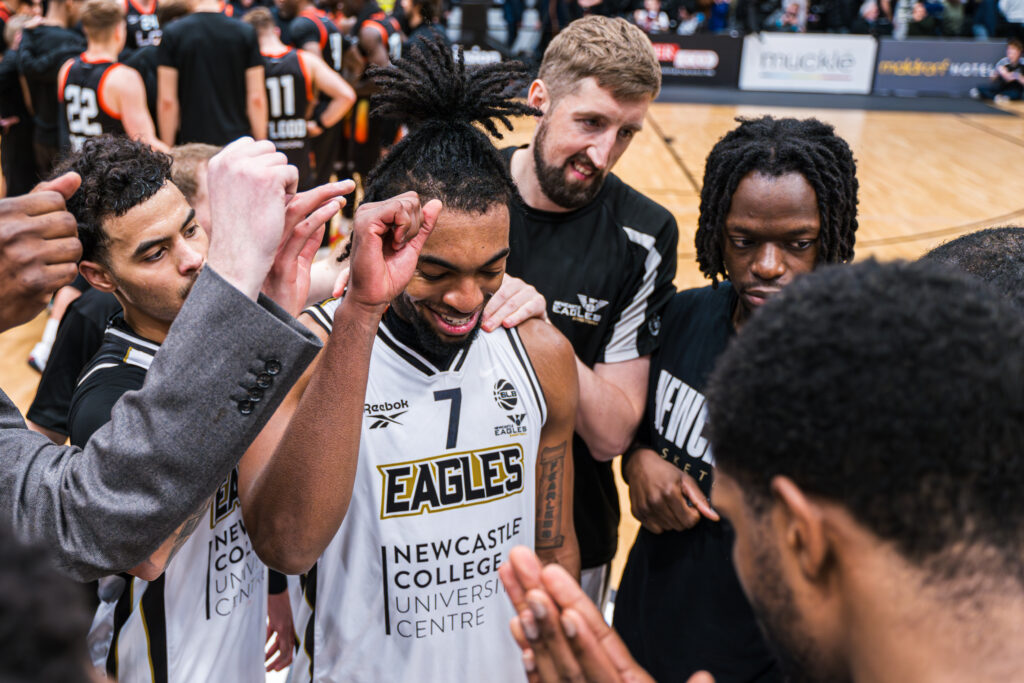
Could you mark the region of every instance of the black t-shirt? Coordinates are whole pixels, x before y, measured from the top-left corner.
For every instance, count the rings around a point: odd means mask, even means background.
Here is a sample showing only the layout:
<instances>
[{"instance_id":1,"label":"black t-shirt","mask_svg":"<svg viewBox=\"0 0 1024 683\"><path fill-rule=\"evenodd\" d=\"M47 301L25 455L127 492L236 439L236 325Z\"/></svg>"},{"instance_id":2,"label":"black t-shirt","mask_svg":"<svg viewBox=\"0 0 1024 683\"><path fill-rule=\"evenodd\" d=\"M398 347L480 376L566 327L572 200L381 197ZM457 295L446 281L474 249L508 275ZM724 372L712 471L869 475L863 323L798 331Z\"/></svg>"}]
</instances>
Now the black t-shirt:
<instances>
[{"instance_id":1,"label":"black t-shirt","mask_svg":"<svg viewBox=\"0 0 1024 683\"><path fill-rule=\"evenodd\" d=\"M122 309L114 295L89 288L69 306L61 322L47 363L43 373L34 399L27 413L27 418L39 425L62 434L68 435L68 412L77 379L82 370L100 347L107 321Z\"/></svg>"},{"instance_id":2,"label":"black t-shirt","mask_svg":"<svg viewBox=\"0 0 1024 683\"><path fill-rule=\"evenodd\" d=\"M564 214L539 211L517 203L510 208L510 254L506 271L534 286L547 300L549 320L568 338L581 361L590 368L597 363L623 362L649 354L658 346L661 310L676 291L672 282L676 271L678 231L674 218L667 210L628 186L610 173L596 199L584 207ZM616 551L619 516L618 498L610 462L596 462L578 433L574 439L575 486L574 513L583 569L610 562ZM502 150L509 162L514 148Z\"/></svg>"},{"instance_id":3,"label":"black t-shirt","mask_svg":"<svg viewBox=\"0 0 1024 683\"><path fill-rule=\"evenodd\" d=\"M658 680L685 680L697 670L709 670L719 683L781 680L780 674L763 638L736 576L731 557L733 533L728 523L703 519L687 531L655 534L642 527L628 559L616 597L614 624L635 658ZM716 361L733 334L732 314L737 298L728 281L715 289L708 287L681 292L674 297L664 311L662 321L663 344L652 356L645 414L638 431L637 442L656 450L665 460L688 472L698 483L703 493L709 497L713 478L713 460L705 433L706 415L704 388Z\"/></svg>"},{"instance_id":4,"label":"black t-shirt","mask_svg":"<svg viewBox=\"0 0 1024 683\"><path fill-rule=\"evenodd\" d=\"M3 59L0 63L0 117L9 117L16 116L28 123L30 114L26 105L20 83L18 65L18 52L14 50L7 50L4 54Z\"/></svg>"},{"instance_id":5,"label":"black t-shirt","mask_svg":"<svg viewBox=\"0 0 1024 683\"><path fill-rule=\"evenodd\" d=\"M178 69L178 93L181 123L177 143L200 142L221 146L251 132L246 110L246 69L263 65L254 30L246 24L218 13L200 12L179 19L166 26L157 53L158 65Z\"/></svg>"},{"instance_id":6,"label":"black t-shirt","mask_svg":"<svg viewBox=\"0 0 1024 683\"><path fill-rule=\"evenodd\" d=\"M35 139L42 144L56 147L59 143L59 122L61 113L57 89L57 80L60 68L67 60L78 55L86 49L86 42L81 33L61 27L43 24L35 28L25 30L18 50L20 71L27 81L34 113L33 119Z\"/></svg>"},{"instance_id":7,"label":"black t-shirt","mask_svg":"<svg viewBox=\"0 0 1024 683\"><path fill-rule=\"evenodd\" d=\"M419 49L425 49L422 44L431 40L441 39L445 45L450 47L451 43L447 36L443 27L435 23L424 22L411 31L403 47L403 54L408 55L409 49L415 46L419 46Z\"/></svg>"},{"instance_id":8,"label":"black t-shirt","mask_svg":"<svg viewBox=\"0 0 1024 683\"><path fill-rule=\"evenodd\" d=\"M122 314L117 314L112 318L99 349L82 371L72 397L68 417L70 444L83 447L95 431L110 421L112 408L124 393L141 389L147 372L159 345L136 334L125 322Z\"/></svg>"},{"instance_id":9,"label":"black t-shirt","mask_svg":"<svg viewBox=\"0 0 1024 683\"><path fill-rule=\"evenodd\" d=\"M131 52L122 62L138 71L143 80L146 92L147 106L154 121L156 121L157 113L157 55L158 47L154 45L147 45Z\"/></svg>"}]
</instances>

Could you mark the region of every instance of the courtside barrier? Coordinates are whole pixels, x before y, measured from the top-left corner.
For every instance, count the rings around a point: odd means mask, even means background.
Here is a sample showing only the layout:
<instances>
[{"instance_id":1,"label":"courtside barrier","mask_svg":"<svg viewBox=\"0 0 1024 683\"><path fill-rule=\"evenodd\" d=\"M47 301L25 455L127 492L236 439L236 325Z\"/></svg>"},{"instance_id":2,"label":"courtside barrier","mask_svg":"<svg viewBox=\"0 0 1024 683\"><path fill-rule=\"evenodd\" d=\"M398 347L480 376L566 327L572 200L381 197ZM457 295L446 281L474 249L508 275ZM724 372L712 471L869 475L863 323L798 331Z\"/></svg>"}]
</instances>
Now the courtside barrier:
<instances>
[{"instance_id":1,"label":"courtside barrier","mask_svg":"<svg viewBox=\"0 0 1024 683\"><path fill-rule=\"evenodd\" d=\"M663 83L675 85L688 85L737 87L739 81L740 59L743 42L742 38L723 35L701 35L679 36L672 34L658 34L650 37L661 66Z\"/></svg>"},{"instance_id":2,"label":"courtside barrier","mask_svg":"<svg viewBox=\"0 0 1024 683\"><path fill-rule=\"evenodd\" d=\"M749 35L744 39L739 78L739 89L746 90L867 94L871 92L872 80L874 74L877 43L874 37L827 34L803 34L761 33Z\"/></svg>"},{"instance_id":3,"label":"courtside barrier","mask_svg":"<svg viewBox=\"0 0 1024 683\"><path fill-rule=\"evenodd\" d=\"M996 62L1006 54L1006 42L983 42L960 40L940 40L920 39L900 40L882 39L880 44L873 92L877 94L906 96L935 95L966 97L970 88L984 84L993 75Z\"/></svg>"}]
</instances>

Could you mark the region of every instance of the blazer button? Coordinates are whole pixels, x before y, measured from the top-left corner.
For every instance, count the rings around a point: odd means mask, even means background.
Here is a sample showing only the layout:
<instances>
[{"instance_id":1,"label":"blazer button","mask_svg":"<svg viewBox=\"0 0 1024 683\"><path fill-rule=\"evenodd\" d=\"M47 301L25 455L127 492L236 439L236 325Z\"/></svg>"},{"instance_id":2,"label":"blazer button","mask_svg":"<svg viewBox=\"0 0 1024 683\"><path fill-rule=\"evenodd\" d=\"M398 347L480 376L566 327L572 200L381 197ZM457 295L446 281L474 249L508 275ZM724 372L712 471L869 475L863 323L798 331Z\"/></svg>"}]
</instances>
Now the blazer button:
<instances>
[{"instance_id":1,"label":"blazer button","mask_svg":"<svg viewBox=\"0 0 1024 683\"><path fill-rule=\"evenodd\" d=\"M269 373L264 372L258 374L256 378L256 386L261 389L265 389L269 388L272 384L273 378Z\"/></svg>"},{"instance_id":2,"label":"blazer button","mask_svg":"<svg viewBox=\"0 0 1024 683\"><path fill-rule=\"evenodd\" d=\"M248 415L252 413L254 408L253 402L249 400L242 400L238 402L238 406L239 412L243 415Z\"/></svg>"},{"instance_id":3,"label":"blazer button","mask_svg":"<svg viewBox=\"0 0 1024 683\"><path fill-rule=\"evenodd\" d=\"M252 387L248 389L247 394L250 401L255 402L259 402L262 398L264 394L263 390L257 387Z\"/></svg>"},{"instance_id":4,"label":"blazer button","mask_svg":"<svg viewBox=\"0 0 1024 683\"><path fill-rule=\"evenodd\" d=\"M281 363L275 359L271 359L266 361L265 368L266 373L272 376L279 374L282 368Z\"/></svg>"}]
</instances>

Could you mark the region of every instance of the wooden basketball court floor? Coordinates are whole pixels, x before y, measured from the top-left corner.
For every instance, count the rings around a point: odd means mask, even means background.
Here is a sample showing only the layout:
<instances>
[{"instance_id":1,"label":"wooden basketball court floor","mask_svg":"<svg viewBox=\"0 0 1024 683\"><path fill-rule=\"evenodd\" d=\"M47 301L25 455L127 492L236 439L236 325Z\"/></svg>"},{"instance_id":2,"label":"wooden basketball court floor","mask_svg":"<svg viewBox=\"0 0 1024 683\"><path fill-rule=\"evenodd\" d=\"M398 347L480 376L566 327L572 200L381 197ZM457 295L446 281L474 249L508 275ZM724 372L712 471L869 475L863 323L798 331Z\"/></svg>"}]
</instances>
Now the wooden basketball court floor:
<instances>
[{"instance_id":1,"label":"wooden basketball court floor","mask_svg":"<svg viewBox=\"0 0 1024 683\"><path fill-rule=\"evenodd\" d=\"M736 116L752 117L764 114L800 117L815 116L832 124L850 144L857 160L860 185L859 224L856 258L913 259L942 242L979 228L1024 223L1024 186L1017 174L1024 147L1024 117L1012 116L798 109L792 108L655 103L651 108L644 127L614 170L626 182L668 208L678 220L679 234L677 288L700 287L704 282L696 266L693 243L705 157L715 142L734 125ZM27 354L42 332L44 316L0 336L0 385L24 412L31 401L39 375L26 365ZM618 553L612 570L614 586L638 526L629 512L628 493L620 486L623 515ZM522 119L504 141L517 144L528 141L534 123Z\"/></svg>"}]
</instances>

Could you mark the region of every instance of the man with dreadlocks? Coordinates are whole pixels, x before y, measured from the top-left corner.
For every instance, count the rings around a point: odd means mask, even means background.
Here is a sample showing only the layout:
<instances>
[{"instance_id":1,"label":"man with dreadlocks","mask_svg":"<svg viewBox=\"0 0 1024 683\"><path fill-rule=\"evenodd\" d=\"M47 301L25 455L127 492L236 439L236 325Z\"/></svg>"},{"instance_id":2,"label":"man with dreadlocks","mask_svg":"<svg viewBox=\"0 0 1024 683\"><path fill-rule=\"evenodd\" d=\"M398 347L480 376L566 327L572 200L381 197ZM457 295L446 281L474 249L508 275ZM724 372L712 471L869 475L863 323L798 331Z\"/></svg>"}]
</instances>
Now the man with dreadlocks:
<instances>
[{"instance_id":1,"label":"man with dreadlocks","mask_svg":"<svg viewBox=\"0 0 1024 683\"><path fill-rule=\"evenodd\" d=\"M718 356L755 310L795 278L822 263L843 263L853 258L858 183L849 146L821 121L763 118L743 121L716 144L706 161L696 239L697 258L702 272L713 281L710 286L681 292L670 301L663 316L664 345L652 355L645 414L631 450L623 456L623 473L629 484L633 513L643 524L628 559L617 596L614 623L635 658L658 680L680 679L702 669L710 671L719 683L780 680L780 675L737 580L731 557L733 535L708 502L715 472L706 434L705 385Z\"/></svg>"},{"instance_id":2,"label":"man with dreadlocks","mask_svg":"<svg viewBox=\"0 0 1024 683\"><path fill-rule=\"evenodd\" d=\"M260 558L287 574L305 573L296 627L301 643L292 668L294 681L522 681L521 657L506 628L513 612L502 592L496 571L514 545L525 544L578 576L579 559L572 519L572 434L578 394L572 346L551 326L537 319L487 333L479 332L485 305L501 284L509 251L509 204L516 198L516 188L499 153L476 124L497 135L496 119L511 129L509 116L534 112L513 99L525 69L516 62L468 70L439 39L426 39L410 58L376 71L378 113L408 121L412 130L367 177L365 201L355 215L349 286L343 297L308 308L301 318L327 345L250 452L265 462L262 474L239 484L246 525ZM406 276L374 273L388 226L422 218L421 234L433 228L419 255L408 255ZM399 248L386 239L384 254Z\"/></svg>"}]
</instances>

